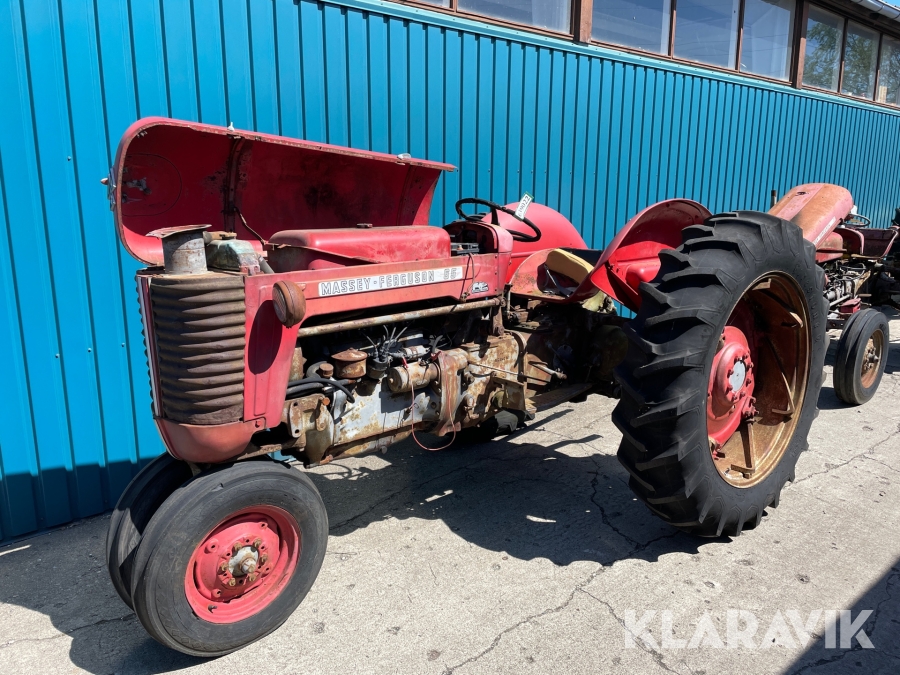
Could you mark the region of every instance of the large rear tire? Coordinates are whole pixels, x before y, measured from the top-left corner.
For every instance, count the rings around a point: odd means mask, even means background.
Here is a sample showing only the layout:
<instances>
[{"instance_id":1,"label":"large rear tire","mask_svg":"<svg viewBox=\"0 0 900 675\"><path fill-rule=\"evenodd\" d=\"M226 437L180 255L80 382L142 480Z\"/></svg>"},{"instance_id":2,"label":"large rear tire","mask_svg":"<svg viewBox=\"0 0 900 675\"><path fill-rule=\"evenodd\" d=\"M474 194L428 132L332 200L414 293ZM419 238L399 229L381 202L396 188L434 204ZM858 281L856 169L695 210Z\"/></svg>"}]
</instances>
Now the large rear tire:
<instances>
[{"instance_id":1,"label":"large rear tire","mask_svg":"<svg viewBox=\"0 0 900 675\"><path fill-rule=\"evenodd\" d=\"M875 394L882 378L886 365L890 340L888 320L883 313L873 308L869 308L856 313L846 322L837 349L833 374L834 392L840 400L851 405L860 405L869 401Z\"/></svg>"},{"instance_id":2,"label":"large rear tire","mask_svg":"<svg viewBox=\"0 0 900 675\"><path fill-rule=\"evenodd\" d=\"M653 282L640 284L641 308L626 329L630 339L628 355L616 371L623 392L612 418L624 435L617 456L630 474L630 488L656 514L677 528L705 536L735 535L759 523L767 506L777 506L784 483L793 479L798 455L807 448L807 435L816 413L823 372L827 305L823 297L824 273L815 265L814 248L795 225L768 214L747 211L719 215L684 230L682 247L660 252L661 267Z\"/></svg>"},{"instance_id":3,"label":"large rear tire","mask_svg":"<svg viewBox=\"0 0 900 675\"><path fill-rule=\"evenodd\" d=\"M134 559L131 595L137 616L150 635L167 647L195 656L210 657L227 654L261 638L278 628L291 614L306 595L318 575L325 554L328 535L328 522L324 504L312 481L300 471L266 458L212 468L194 477L170 496L149 522Z\"/></svg>"}]
</instances>

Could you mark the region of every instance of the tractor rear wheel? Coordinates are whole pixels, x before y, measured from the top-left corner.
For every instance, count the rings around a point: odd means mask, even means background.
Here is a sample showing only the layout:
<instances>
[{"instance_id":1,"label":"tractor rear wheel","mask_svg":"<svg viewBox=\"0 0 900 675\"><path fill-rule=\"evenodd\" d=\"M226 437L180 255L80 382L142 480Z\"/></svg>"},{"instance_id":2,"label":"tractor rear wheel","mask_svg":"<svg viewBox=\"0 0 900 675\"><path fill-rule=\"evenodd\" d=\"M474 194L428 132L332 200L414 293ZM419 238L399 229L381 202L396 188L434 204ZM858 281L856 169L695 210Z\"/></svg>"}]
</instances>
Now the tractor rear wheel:
<instances>
[{"instance_id":1,"label":"tractor rear wheel","mask_svg":"<svg viewBox=\"0 0 900 675\"><path fill-rule=\"evenodd\" d=\"M884 313L869 307L853 315L846 323L839 341L836 355L833 375L834 391L840 400L851 405L860 405L870 400L874 395L880 383L886 366L889 341L889 325Z\"/></svg>"},{"instance_id":2,"label":"tractor rear wheel","mask_svg":"<svg viewBox=\"0 0 900 675\"><path fill-rule=\"evenodd\" d=\"M175 491L150 520L134 559L131 595L136 614L147 632L164 646L195 656L212 657L230 653L274 631L289 617L309 591L322 566L328 538L328 519L322 499L308 476L288 466L265 458L216 467L200 473Z\"/></svg>"},{"instance_id":3,"label":"tractor rear wheel","mask_svg":"<svg viewBox=\"0 0 900 675\"><path fill-rule=\"evenodd\" d=\"M153 460L139 472L122 493L111 515L106 544L106 559L109 574L114 587L124 602L132 608L130 591L133 556L140 542L144 530L159 507L178 487L191 478L192 473L188 465L164 453Z\"/></svg>"},{"instance_id":4,"label":"tractor rear wheel","mask_svg":"<svg viewBox=\"0 0 900 675\"><path fill-rule=\"evenodd\" d=\"M660 253L661 267L653 282L640 284L641 308L626 329L630 339L628 355L617 371L623 393L612 418L624 435L617 456L630 474L630 487L653 512L674 526L703 536L737 535L759 523L767 506L777 506L784 483L793 479L798 455L807 448L807 435L816 413L825 355L826 304L823 295L823 272L815 264L814 249L794 224L767 214L747 211L717 215L683 231L683 245Z\"/></svg>"}]
</instances>

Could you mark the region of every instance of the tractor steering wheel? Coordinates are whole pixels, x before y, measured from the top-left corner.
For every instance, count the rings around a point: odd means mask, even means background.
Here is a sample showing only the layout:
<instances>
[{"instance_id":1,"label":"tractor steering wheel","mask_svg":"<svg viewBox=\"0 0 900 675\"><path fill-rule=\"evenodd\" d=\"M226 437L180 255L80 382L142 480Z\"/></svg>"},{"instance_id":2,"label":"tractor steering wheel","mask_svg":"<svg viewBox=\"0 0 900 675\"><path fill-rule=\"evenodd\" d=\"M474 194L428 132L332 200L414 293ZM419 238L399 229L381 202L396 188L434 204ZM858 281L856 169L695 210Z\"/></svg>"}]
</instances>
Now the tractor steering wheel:
<instances>
[{"instance_id":1,"label":"tractor steering wheel","mask_svg":"<svg viewBox=\"0 0 900 675\"><path fill-rule=\"evenodd\" d=\"M514 240L522 242L535 242L541 239L542 234L540 230L532 221L525 217L519 218L513 210L493 202L478 198L472 197L458 200L455 205L456 211L463 220L474 222L482 220L484 213L467 214L463 211L462 206L470 204L484 206L490 209L491 217L491 223L494 225L499 225L499 221L498 212L502 212L512 216L522 222L532 230L535 234L531 235L517 230L508 230Z\"/></svg>"}]
</instances>

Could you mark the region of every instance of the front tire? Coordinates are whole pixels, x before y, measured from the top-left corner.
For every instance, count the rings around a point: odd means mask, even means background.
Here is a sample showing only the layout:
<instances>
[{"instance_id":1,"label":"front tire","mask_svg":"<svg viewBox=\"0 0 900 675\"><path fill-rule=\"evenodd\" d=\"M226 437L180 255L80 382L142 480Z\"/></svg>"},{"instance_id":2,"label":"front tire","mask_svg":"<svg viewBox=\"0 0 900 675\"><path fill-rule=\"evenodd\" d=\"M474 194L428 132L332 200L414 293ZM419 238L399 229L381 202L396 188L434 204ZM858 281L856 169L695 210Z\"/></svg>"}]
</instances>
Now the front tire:
<instances>
[{"instance_id":1,"label":"front tire","mask_svg":"<svg viewBox=\"0 0 900 675\"><path fill-rule=\"evenodd\" d=\"M704 225L685 228L681 248L660 252L661 267L653 282L640 284L641 308L626 330L630 339L629 353L617 372L623 392L612 418L624 435L617 456L630 474L631 489L656 514L674 526L702 536L735 535L758 524L767 506L777 506L784 483L792 479L799 454L807 448L807 436L816 412L824 365L827 305L823 297L824 273L815 265L814 248L795 225L768 214L747 211L713 216Z\"/></svg>"},{"instance_id":2,"label":"front tire","mask_svg":"<svg viewBox=\"0 0 900 675\"><path fill-rule=\"evenodd\" d=\"M300 604L318 575L325 553L328 535L327 513L318 491L306 475L286 465L266 459L216 467L198 475L174 492L152 518L135 556L131 594L137 616L150 635L167 647L195 656L210 657L227 654L261 638L278 628Z\"/></svg>"},{"instance_id":3,"label":"front tire","mask_svg":"<svg viewBox=\"0 0 900 675\"><path fill-rule=\"evenodd\" d=\"M164 453L153 460L138 473L125 489L111 514L106 543L106 558L109 575L114 587L121 598L129 607L133 608L130 592L132 577L133 558L144 531L152 517L166 499L181 485L191 478L192 473L188 465Z\"/></svg>"},{"instance_id":4,"label":"front tire","mask_svg":"<svg viewBox=\"0 0 900 675\"><path fill-rule=\"evenodd\" d=\"M880 383L886 366L888 346L890 341L888 320L883 313L873 308L867 308L853 315L845 324L837 349L833 374L834 392L840 400L851 405L861 405L869 401L874 395Z\"/></svg>"}]
</instances>

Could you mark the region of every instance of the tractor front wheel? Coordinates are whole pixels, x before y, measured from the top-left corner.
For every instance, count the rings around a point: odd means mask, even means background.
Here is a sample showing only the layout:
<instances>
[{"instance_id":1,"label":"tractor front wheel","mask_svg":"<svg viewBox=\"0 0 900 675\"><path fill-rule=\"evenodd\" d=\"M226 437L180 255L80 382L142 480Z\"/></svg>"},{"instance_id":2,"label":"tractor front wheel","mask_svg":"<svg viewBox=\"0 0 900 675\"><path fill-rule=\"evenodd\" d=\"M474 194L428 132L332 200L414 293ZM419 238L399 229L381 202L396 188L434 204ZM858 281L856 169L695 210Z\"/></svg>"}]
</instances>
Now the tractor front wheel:
<instances>
[{"instance_id":1,"label":"tractor front wheel","mask_svg":"<svg viewBox=\"0 0 900 675\"><path fill-rule=\"evenodd\" d=\"M328 534L327 512L317 490L306 474L280 463L265 458L205 470L176 490L156 512L144 533L133 562L131 596L137 616L148 633L163 645L190 655L208 657L224 655L261 638L278 628L293 612L312 586L324 559Z\"/></svg>"},{"instance_id":2,"label":"tractor front wheel","mask_svg":"<svg viewBox=\"0 0 900 675\"><path fill-rule=\"evenodd\" d=\"M617 455L629 474L632 491L655 513L674 526L704 536L735 535L758 524L768 506L777 506L782 487L793 478L798 455L807 448L808 431L816 414L824 364L826 305L823 295L823 272L815 265L814 248L795 224L757 211L721 214L684 230L682 247L660 252L661 267L654 281L640 285L642 303L636 318L625 328L630 338L629 353L617 372L623 391L613 419L624 435Z\"/></svg>"},{"instance_id":3,"label":"tractor front wheel","mask_svg":"<svg viewBox=\"0 0 900 675\"><path fill-rule=\"evenodd\" d=\"M138 473L122 494L111 515L106 544L106 558L109 575L114 587L122 599L129 607L133 607L130 593L133 558L144 531L152 517L166 499L181 485L191 478L192 473L188 465L164 453L153 460Z\"/></svg>"},{"instance_id":4,"label":"tractor front wheel","mask_svg":"<svg viewBox=\"0 0 900 675\"><path fill-rule=\"evenodd\" d=\"M887 362L887 351L890 340L889 333L889 326L886 316L876 309L868 308L853 315L845 324L837 349L833 374L834 392L840 400L851 405L862 405L873 397L881 381Z\"/></svg>"}]
</instances>

